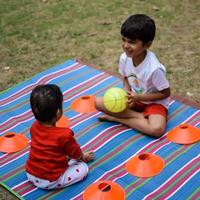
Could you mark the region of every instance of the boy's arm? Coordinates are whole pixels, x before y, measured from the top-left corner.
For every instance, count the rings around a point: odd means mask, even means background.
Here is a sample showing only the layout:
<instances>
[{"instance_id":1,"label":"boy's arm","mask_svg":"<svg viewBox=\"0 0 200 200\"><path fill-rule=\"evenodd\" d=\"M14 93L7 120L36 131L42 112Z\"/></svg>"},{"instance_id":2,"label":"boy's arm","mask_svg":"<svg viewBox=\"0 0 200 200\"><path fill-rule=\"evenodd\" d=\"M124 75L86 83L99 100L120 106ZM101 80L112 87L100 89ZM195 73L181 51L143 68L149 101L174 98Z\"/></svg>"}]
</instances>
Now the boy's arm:
<instances>
[{"instance_id":1,"label":"boy's arm","mask_svg":"<svg viewBox=\"0 0 200 200\"><path fill-rule=\"evenodd\" d=\"M167 88L163 90L158 92L153 93L139 94L138 94L131 92L128 93L128 99L132 99L134 102L145 101L152 101L161 100L166 98L170 96L170 88Z\"/></svg>"},{"instance_id":2,"label":"boy's arm","mask_svg":"<svg viewBox=\"0 0 200 200\"><path fill-rule=\"evenodd\" d=\"M156 69L158 70L155 70L151 77L151 80L156 89L157 87L157 92L148 93L140 94L136 94L132 96L134 96L133 99L135 102L140 101L152 101L161 100L166 98L170 96L170 89L168 80L166 78L164 71L160 69Z\"/></svg>"},{"instance_id":3,"label":"boy's arm","mask_svg":"<svg viewBox=\"0 0 200 200\"><path fill-rule=\"evenodd\" d=\"M129 91L131 91L131 88L128 82L128 81L127 77L122 77L123 81L123 84L124 90L128 92Z\"/></svg>"}]
</instances>

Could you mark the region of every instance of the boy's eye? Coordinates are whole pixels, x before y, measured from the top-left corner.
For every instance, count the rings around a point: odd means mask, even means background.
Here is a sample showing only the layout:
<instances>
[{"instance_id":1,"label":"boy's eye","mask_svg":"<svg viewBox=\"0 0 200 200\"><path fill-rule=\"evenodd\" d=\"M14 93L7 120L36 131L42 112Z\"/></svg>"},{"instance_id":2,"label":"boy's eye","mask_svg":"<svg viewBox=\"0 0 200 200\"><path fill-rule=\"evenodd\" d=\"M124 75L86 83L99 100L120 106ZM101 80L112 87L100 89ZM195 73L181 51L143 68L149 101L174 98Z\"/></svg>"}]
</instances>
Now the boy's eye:
<instances>
[{"instance_id":1,"label":"boy's eye","mask_svg":"<svg viewBox=\"0 0 200 200\"><path fill-rule=\"evenodd\" d=\"M137 43L135 42L137 41L132 40L127 41L131 44Z\"/></svg>"},{"instance_id":2,"label":"boy's eye","mask_svg":"<svg viewBox=\"0 0 200 200\"><path fill-rule=\"evenodd\" d=\"M128 44L133 44L137 42L134 40L132 40L122 37L122 41L125 42L130 43Z\"/></svg>"},{"instance_id":3,"label":"boy's eye","mask_svg":"<svg viewBox=\"0 0 200 200\"><path fill-rule=\"evenodd\" d=\"M125 42L126 41L125 38L122 38L122 41Z\"/></svg>"}]
</instances>

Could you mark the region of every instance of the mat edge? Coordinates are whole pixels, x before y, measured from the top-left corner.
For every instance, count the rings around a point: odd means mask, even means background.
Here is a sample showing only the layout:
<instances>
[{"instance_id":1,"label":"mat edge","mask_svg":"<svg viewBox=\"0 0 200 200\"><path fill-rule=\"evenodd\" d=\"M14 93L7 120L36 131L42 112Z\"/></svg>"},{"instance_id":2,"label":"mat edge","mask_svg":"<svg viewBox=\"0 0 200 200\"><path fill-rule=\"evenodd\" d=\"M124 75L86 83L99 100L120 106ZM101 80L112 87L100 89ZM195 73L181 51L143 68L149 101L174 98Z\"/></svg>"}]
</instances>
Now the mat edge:
<instances>
[{"instance_id":1,"label":"mat edge","mask_svg":"<svg viewBox=\"0 0 200 200\"><path fill-rule=\"evenodd\" d=\"M16 197L21 200L24 200L24 198L23 198L17 193L12 190L11 189L11 188L6 185L2 182L0 180L0 185L12 194Z\"/></svg>"}]
</instances>

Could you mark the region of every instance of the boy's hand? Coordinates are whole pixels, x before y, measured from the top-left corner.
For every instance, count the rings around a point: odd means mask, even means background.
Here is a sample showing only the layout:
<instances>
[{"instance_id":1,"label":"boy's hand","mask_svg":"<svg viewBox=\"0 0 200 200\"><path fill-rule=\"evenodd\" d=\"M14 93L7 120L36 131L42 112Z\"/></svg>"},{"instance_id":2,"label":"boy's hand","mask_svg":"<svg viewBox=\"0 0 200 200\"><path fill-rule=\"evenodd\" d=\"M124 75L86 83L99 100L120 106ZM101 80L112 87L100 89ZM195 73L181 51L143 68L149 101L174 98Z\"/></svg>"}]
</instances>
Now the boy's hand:
<instances>
[{"instance_id":1,"label":"boy's hand","mask_svg":"<svg viewBox=\"0 0 200 200\"><path fill-rule=\"evenodd\" d=\"M127 104L128 102L128 107L131 108L135 105L135 103L140 101L141 100L139 95L133 92L127 92L127 98L128 96Z\"/></svg>"}]
</instances>

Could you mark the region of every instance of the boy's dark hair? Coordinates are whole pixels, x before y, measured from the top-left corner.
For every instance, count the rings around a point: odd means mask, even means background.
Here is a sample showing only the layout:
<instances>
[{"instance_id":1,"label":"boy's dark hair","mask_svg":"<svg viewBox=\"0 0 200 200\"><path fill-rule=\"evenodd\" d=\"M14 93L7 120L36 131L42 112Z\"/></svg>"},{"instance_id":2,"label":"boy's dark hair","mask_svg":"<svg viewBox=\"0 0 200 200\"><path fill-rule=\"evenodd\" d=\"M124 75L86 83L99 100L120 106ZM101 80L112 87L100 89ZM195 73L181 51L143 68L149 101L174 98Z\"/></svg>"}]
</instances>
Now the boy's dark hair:
<instances>
[{"instance_id":1,"label":"boy's dark hair","mask_svg":"<svg viewBox=\"0 0 200 200\"><path fill-rule=\"evenodd\" d=\"M155 23L154 20L147 16L143 14L136 14L131 16L122 24L121 31L121 35L130 39L134 41L135 40L137 39L142 41L144 46L147 42L153 41L155 35L156 29Z\"/></svg>"},{"instance_id":2,"label":"boy's dark hair","mask_svg":"<svg viewBox=\"0 0 200 200\"><path fill-rule=\"evenodd\" d=\"M50 122L54 119L56 118L58 109L60 109L62 112L63 95L60 89L57 85L51 84L47 84L45 85L39 85L34 88L31 94L30 98L30 102L33 113L36 119L41 122Z\"/></svg>"}]
</instances>

